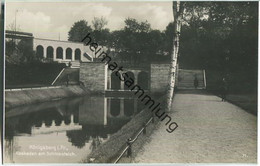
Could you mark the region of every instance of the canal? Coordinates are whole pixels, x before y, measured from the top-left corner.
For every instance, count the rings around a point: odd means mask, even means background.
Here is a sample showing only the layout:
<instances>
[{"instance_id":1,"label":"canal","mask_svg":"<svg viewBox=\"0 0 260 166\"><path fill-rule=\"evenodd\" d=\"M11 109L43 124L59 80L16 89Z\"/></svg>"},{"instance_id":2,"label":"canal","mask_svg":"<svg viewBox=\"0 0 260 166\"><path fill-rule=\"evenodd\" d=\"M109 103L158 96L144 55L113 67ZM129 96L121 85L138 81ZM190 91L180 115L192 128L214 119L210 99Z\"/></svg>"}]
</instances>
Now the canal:
<instances>
[{"instance_id":1,"label":"canal","mask_svg":"<svg viewBox=\"0 0 260 166\"><path fill-rule=\"evenodd\" d=\"M100 145L108 140L112 134L117 132L119 130L139 112L144 108L144 105L135 98L126 96L122 97L104 96L86 96L82 97L76 97L35 104L27 105L6 110L5 118L5 132L4 147L5 145L4 160L5 163L79 163L84 159L95 149Z\"/></svg>"}]
</instances>

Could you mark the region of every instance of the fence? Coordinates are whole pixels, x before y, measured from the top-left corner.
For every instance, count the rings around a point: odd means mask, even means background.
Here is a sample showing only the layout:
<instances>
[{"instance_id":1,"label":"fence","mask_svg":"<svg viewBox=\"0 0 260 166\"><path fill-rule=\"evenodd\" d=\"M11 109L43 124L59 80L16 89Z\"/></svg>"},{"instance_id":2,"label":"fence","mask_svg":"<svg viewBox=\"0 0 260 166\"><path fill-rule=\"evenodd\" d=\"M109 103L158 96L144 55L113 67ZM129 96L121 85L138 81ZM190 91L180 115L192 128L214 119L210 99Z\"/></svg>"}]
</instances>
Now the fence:
<instances>
[{"instance_id":1,"label":"fence","mask_svg":"<svg viewBox=\"0 0 260 166\"><path fill-rule=\"evenodd\" d=\"M128 138L127 142L126 143L127 145L126 146L115 161L114 162L114 163L118 163L118 161L122 158L125 153L127 153L127 157L131 157L132 155L132 145L138 138L142 133L145 134L146 134L146 128L151 122L154 123L154 116L152 116L147 122L143 124L143 126L138 132L132 140L132 138Z\"/></svg>"}]
</instances>

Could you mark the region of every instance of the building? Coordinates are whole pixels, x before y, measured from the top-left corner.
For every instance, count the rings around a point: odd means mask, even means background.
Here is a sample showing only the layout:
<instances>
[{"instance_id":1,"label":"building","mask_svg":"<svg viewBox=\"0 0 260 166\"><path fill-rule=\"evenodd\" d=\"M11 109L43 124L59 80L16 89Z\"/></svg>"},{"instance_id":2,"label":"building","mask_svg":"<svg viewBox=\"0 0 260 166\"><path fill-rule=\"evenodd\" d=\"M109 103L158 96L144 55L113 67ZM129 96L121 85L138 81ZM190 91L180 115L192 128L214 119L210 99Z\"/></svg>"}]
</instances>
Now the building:
<instances>
[{"instance_id":1,"label":"building","mask_svg":"<svg viewBox=\"0 0 260 166\"><path fill-rule=\"evenodd\" d=\"M18 40L26 39L30 41L32 43L32 47L35 52L37 56L55 61L62 63L66 63L78 61L79 62L88 62L93 61L94 53L88 48L90 47L85 45L81 42L77 42L65 41L46 39L39 38L35 38L32 33L20 32L18 32L6 30L6 39L9 40L13 39ZM104 50L105 51L105 47L102 47Z\"/></svg>"}]
</instances>

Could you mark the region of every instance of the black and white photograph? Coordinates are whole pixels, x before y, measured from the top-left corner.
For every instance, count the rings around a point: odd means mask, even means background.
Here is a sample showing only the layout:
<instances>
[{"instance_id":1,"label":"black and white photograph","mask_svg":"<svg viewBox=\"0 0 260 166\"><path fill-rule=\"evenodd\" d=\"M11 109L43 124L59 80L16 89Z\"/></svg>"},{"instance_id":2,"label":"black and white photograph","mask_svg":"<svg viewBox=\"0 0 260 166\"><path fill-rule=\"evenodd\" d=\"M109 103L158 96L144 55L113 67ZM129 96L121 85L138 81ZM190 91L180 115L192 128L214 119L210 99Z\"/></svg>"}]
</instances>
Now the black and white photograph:
<instances>
[{"instance_id":1,"label":"black and white photograph","mask_svg":"<svg viewBox=\"0 0 260 166\"><path fill-rule=\"evenodd\" d=\"M3 85L2 116L2 164L94 164L167 164L172 165L185 164L241 164L248 165L257 164L258 64L258 49L259 1L123 1L57 0L53 1L35 0L4 0L1 5L1 48Z\"/></svg>"}]
</instances>

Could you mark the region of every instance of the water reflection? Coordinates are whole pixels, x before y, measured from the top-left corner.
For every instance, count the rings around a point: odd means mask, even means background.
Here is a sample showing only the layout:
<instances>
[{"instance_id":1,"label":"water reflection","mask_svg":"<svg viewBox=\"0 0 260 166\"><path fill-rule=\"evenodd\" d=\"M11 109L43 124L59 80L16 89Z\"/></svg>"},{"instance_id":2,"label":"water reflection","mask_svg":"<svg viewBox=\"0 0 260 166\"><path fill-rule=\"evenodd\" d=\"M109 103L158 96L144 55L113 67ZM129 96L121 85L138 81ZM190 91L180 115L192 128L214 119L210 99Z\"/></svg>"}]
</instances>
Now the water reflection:
<instances>
[{"instance_id":1,"label":"water reflection","mask_svg":"<svg viewBox=\"0 0 260 166\"><path fill-rule=\"evenodd\" d=\"M89 154L93 150L108 139L110 135L116 132L138 112L140 111L137 100L132 98L118 98L110 97L97 96L93 97L81 97L66 99L38 104L14 108L6 111L5 140L5 156L4 161L7 163L37 163L41 162L50 163L72 163L79 162ZM62 150L55 149L55 157L54 152L50 156L51 150L44 150L34 147L55 147L57 146L62 146L67 147ZM70 153L69 157L63 154L66 153Z\"/></svg>"}]
</instances>

